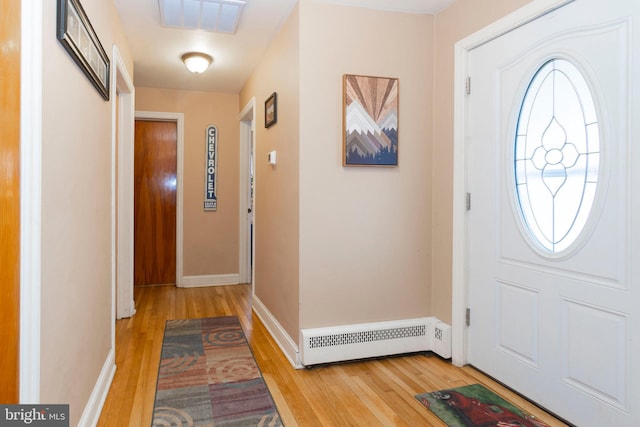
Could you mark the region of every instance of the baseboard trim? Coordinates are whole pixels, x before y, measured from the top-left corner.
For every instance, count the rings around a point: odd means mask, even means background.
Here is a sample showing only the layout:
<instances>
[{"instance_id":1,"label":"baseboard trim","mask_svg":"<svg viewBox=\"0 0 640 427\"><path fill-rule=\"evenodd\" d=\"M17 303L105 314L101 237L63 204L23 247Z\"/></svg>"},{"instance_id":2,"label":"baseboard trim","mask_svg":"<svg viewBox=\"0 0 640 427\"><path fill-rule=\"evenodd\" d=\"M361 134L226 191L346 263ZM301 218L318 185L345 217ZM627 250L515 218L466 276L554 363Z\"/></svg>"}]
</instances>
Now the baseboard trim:
<instances>
[{"instance_id":1,"label":"baseboard trim","mask_svg":"<svg viewBox=\"0 0 640 427\"><path fill-rule=\"evenodd\" d=\"M305 367L300 363L299 350L297 345L272 314L254 293L252 300L252 308L255 313L260 319L287 359L295 369L301 369Z\"/></svg>"},{"instance_id":2,"label":"baseboard trim","mask_svg":"<svg viewBox=\"0 0 640 427\"><path fill-rule=\"evenodd\" d=\"M239 284L239 274L226 274L222 275L212 275L190 276L186 276L182 278L181 285L180 287L188 288L193 287L202 287L215 286L234 285Z\"/></svg>"},{"instance_id":3,"label":"baseboard trim","mask_svg":"<svg viewBox=\"0 0 640 427\"><path fill-rule=\"evenodd\" d=\"M108 354L102 369L78 424L79 427L95 427L97 424L108 393L116 370L115 359L115 354L113 349L111 349Z\"/></svg>"}]
</instances>

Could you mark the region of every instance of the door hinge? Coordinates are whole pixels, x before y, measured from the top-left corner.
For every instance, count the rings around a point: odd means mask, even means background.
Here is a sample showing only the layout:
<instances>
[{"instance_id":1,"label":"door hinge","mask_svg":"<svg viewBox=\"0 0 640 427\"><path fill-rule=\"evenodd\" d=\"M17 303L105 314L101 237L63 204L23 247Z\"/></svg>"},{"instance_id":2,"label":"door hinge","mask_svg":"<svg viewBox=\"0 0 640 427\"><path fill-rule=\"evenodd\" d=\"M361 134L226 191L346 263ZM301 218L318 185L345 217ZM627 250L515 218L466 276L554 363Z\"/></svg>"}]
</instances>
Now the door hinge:
<instances>
[{"instance_id":1,"label":"door hinge","mask_svg":"<svg viewBox=\"0 0 640 427\"><path fill-rule=\"evenodd\" d=\"M465 203L466 211L470 211L471 207L471 196L470 192L467 192L465 196Z\"/></svg>"},{"instance_id":2,"label":"door hinge","mask_svg":"<svg viewBox=\"0 0 640 427\"><path fill-rule=\"evenodd\" d=\"M470 326L470 308L466 308L465 319L466 326Z\"/></svg>"},{"instance_id":3,"label":"door hinge","mask_svg":"<svg viewBox=\"0 0 640 427\"><path fill-rule=\"evenodd\" d=\"M465 84L465 91L468 96L471 92L471 79L469 75L466 79Z\"/></svg>"}]
</instances>

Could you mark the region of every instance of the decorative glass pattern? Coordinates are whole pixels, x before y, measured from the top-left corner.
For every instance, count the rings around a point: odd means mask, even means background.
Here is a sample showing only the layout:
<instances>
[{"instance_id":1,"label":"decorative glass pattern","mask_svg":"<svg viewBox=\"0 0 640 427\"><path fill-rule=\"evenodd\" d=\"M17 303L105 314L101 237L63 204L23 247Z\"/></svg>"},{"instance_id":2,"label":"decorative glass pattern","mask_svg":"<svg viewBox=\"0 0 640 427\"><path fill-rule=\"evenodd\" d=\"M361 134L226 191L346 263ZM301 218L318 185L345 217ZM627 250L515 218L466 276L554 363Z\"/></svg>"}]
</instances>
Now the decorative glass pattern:
<instances>
[{"instance_id":1,"label":"decorative glass pattern","mask_svg":"<svg viewBox=\"0 0 640 427\"><path fill-rule=\"evenodd\" d=\"M555 253L565 250L576 240L585 226L595 198L600 166L600 143L599 126L593 97L584 76L572 63L564 59L553 59L544 64L536 73L531 81L523 99L518 120L515 142L515 176L517 197L524 221L533 239L548 252Z\"/></svg>"}]
</instances>

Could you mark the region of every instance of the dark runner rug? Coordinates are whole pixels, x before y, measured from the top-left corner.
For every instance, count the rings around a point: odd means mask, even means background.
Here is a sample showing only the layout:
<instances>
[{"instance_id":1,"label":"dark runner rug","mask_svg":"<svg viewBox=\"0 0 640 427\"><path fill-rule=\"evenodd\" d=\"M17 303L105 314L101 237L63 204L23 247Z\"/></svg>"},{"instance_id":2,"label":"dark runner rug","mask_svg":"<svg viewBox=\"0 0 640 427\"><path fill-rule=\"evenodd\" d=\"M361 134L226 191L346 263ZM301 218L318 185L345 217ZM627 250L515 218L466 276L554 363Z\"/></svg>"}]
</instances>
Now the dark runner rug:
<instances>
[{"instance_id":1,"label":"dark runner rug","mask_svg":"<svg viewBox=\"0 0 640 427\"><path fill-rule=\"evenodd\" d=\"M254 358L237 316L166 321L156 392L152 426L236 427L255 426L282 426L278 411Z\"/></svg>"},{"instance_id":2,"label":"dark runner rug","mask_svg":"<svg viewBox=\"0 0 640 427\"><path fill-rule=\"evenodd\" d=\"M482 427L505 426L540 427L549 427L545 423L505 400L480 384L474 384L466 386L415 395L416 399L430 410L450 427Z\"/></svg>"}]
</instances>

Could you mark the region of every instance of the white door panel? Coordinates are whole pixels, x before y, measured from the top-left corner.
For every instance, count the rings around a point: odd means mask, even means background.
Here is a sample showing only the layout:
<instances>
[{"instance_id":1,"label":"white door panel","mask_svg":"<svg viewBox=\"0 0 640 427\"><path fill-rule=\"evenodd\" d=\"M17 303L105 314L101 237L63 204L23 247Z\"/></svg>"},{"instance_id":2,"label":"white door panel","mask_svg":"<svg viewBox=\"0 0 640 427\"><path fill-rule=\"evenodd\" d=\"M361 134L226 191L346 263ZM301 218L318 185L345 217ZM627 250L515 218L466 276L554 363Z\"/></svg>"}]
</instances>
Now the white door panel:
<instances>
[{"instance_id":1,"label":"white door panel","mask_svg":"<svg viewBox=\"0 0 640 427\"><path fill-rule=\"evenodd\" d=\"M639 129L632 119L638 115L640 72L638 65L640 2L625 0L577 0L472 50L468 56L472 90L467 99L467 127L468 189L474 201L468 216L468 294L472 320L468 336L468 361L566 419L581 426L640 425L640 366L633 366L631 360L640 358L640 346L633 336L640 336L639 205L640 183L636 169L640 169L640 159L633 143ZM563 135L566 141L556 145L540 142L541 150L531 164L541 164L540 171L552 209L553 233L581 220L579 215L563 217L555 212L569 212L571 206L589 206L588 190L571 199L564 185L576 177L567 172L579 162L562 159L599 159L599 172L584 172L584 188L596 188L591 210L576 241L556 253L538 243L521 210L516 181L515 142L517 137L545 141L547 131ZM585 80L594 103L597 120L577 126L567 122L570 96L560 86L552 85L548 128L521 136L518 124L525 96L537 71L556 58L574 65ZM586 139L599 137L599 149L585 157L571 154L575 132L584 132ZM577 96L580 111L589 110L589 103ZM547 102L540 89L539 104ZM587 166L598 161L584 161Z\"/></svg>"}]
</instances>

